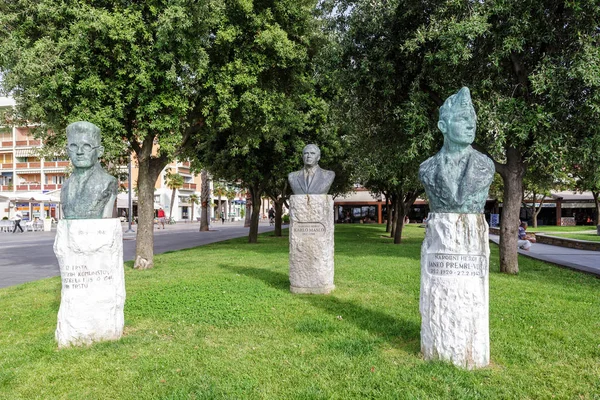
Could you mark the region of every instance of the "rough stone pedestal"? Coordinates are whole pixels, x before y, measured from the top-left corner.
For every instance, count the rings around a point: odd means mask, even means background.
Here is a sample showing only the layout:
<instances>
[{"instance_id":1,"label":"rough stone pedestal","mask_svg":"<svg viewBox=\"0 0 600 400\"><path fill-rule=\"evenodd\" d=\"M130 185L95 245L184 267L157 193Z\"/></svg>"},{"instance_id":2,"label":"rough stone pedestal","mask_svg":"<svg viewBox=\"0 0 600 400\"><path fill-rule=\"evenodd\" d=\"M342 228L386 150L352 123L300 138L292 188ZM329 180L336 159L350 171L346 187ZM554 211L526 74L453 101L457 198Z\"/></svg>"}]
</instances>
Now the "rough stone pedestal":
<instances>
[{"instance_id":1,"label":"rough stone pedestal","mask_svg":"<svg viewBox=\"0 0 600 400\"><path fill-rule=\"evenodd\" d=\"M426 234L421 253L421 278L420 309L422 318L421 335L421 350L426 360L447 360L460 367L470 369L484 367L489 364L489 287L488 280L489 258L488 226L483 214L429 213Z\"/></svg>"},{"instance_id":2,"label":"rough stone pedestal","mask_svg":"<svg viewBox=\"0 0 600 400\"><path fill-rule=\"evenodd\" d=\"M59 262L62 282L61 301L55 335L59 347L88 344L98 341L119 339L122 335L124 320L125 285L124 278L122 227L119 219L92 219L66 220L59 220L54 246L54 250Z\"/></svg>"},{"instance_id":3,"label":"rough stone pedestal","mask_svg":"<svg viewBox=\"0 0 600 400\"><path fill-rule=\"evenodd\" d=\"M291 285L290 289L292 293L327 294L335 288L334 283L334 204L332 196L328 195L292 195L290 201L290 281Z\"/></svg>"}]
</instances>

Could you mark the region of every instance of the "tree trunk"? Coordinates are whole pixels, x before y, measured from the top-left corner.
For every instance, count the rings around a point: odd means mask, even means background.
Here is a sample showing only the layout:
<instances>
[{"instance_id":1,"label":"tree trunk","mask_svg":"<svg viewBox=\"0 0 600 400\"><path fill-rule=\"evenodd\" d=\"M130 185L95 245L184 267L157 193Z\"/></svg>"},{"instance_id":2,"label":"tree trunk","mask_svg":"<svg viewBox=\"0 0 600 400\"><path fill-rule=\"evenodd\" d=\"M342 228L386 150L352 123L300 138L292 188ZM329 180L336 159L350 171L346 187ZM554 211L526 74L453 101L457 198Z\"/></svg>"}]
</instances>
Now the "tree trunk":
<instances>
[{"instance_id":1,"label":"tree trunk","mask_svg":"<svg viewBox=\"0 0 600 400\"><path fill-rule=\"evenodd\" d=\"M203 169L201 172L201 220L200 227L199 231L209 231L209 213L210 191L210 182L207 170Z\"/></svg>"},{"instance_id":2,"label":"tree trunk","mask_svg":"<svg viewBox=\"0 0 600 400\"><path fill-rule=\"evenodd\" d=\"M245 213L244 220L244 227L250 227L251 223L251 221L252 199L247 190L246 197Z\"/></svg>"},{"instance_id":3,"label":"tree trunk","mask_svg":"<svg viewBox=\"0 0 600 400\"><path fill-rule=\"evenodd\" d=\"M510 147L506 151L507 159L507 163L501 166L498 171L503 178L504 188L504 200L503 209L500 227L500 271L509 274L518 274L519 270L518 265L518 254L517 249L518 231L520 210L522 201L522 193L523 177L525 170L525 166L517 149Z\"/></svg>"},{"instance_id":4,"label":"tree trunk","mask_svg":"<svg viewBox=\"0 0 600 400\"><path fill-rule=\"evenodd\" d=\"M172 194L170 202L170 206L169 219L170 221L172 219L172 215L175 198L176 193L176 189L174 187L172 190Z\"/></svg>"},{"instance_id":5,"label":"tree trunk","mask_svg":"<svg viewBox=\"0 0 600 400\"><path fill-rule=\"evenodd\" d=\"M406 213L406 210L404 206L403 196L396 196L396 199L394 207L395 211L394 223L395 227L394 236L394 244L401 244L401 237L404 225L404 217Z\"/></svg>"},{"instance_id":6,"label":"tree trunk","mask_svg":"<svg viewBox=\"0 0 600 400\"><path fill-rule=\"evenodd\" d=\"M600 202L599 198L600 192L596 191L592 191L592 192L594 199L596 211L596 214L594 222L596 226L600 225Z\"/></svg>"},{"instance_id":7,"label":"tree trunk","mask_svg":"<svg viewBox=\"0 0 600 400\"><path fill-rule=\"evenodd\" d=\"M535 195L534 198L534 202L533 219L532 224L534 228L537 228L537 219L543 207L543 204L545 200L545 194L542 194L541 198L539 203L540 203L538 207L535 207Z\"/></svg>"},{"instance_id":8,"label":"tree trunk","mask_svg":"<svg viewBox=\"0 0 600 400\"><path fill-rule=\"evenodd\" d=\"M194 220L194 209L196 204L192 202L191 209L191 221L193 224Z\"/></svg>"},{"instance_id":9,"label":"tree trunk","mask_svg":"<svg viewBox=\"0 0 600 400\"><path fill-rule=\"evenodd\" d=\"M401 244L401 237L404 226L405 217L412 206L418 197L421 193L421 191L411 191L398 197L397 204L394 208L398 210L397 215L396 225L396 229L394 237L394 244Z\"/></svg>"},{"instance_id":10,"label":"tree trunk","mask_svg":"<svg viewBox=\"0 0 600 400\"><path fill-rule=\"evenodd\" d=\"M260 188L254 187L250 188L252 209L251 210L251 217L249 233L249 243L258 243L258 233L259 221L261 209L261 196L262 194Z\"/></svg>"},{"instance_id":11,"label":"tree trunk","mask_svg":"<svg viewBox=\"0 0 600 400\"><path fill-rule=\"evenodd\" d=\"M136 256L134 266L137 269L148 269L153 267L154 221L154 196L155 184L158 177L163 168L167 165L168 161L165 157L151 158L153 138L150 134L144 141L143 145L137 153L139 171L137 183L138 191L138 225L136 241Z\"/></svg>"},{"instance_id":12,"label":"tree trunk","mask_svg":"<svg viewBox=\"0 0 600 400\"><path fill-rule=\"evenodd\" d=\"M397 226L398 216L398 211L397 206L398 196L392 193L391 197L391 201L390 203L392 211L391 214L391 227L390 236L391 238L395 238L395 234Z\"/></svg>"},{"instance_id":13,"label":"tree trunk","mask_svg":"<svg viewBox=\"0 0 600 400\"><path fill-rule=\"evenodd\" d=\"M219 193L218 197L217 201L218 201L217 209L218 215L216 217L220 219L221 217L222 219L222 211L221 200L221 196Z\"/></svg>"},{"instance_id":14,"label":"tree trunk","mask_svg":"<svg viewBox=\"0 0 600 400\"><path fill-rule=\"evenodd\" d=\"M384 193L386 200L385 199L386 208L386 232L390 233L391 229L392 220L391 215L391 205L389 197L389 193Z\"/></svg>"},{"instance_id":15,"label":"tree trunk","mask_svg":"<svg viewBox=\"0 0 600 400\"><path fill-rule=\"evenodd\" d=\"M279 237L283 236L282 235L282 222L283 210L283 206L285 199L281 198L274 201L275 213L275 221L274 236Z\"/></svg>"}]
</instances>

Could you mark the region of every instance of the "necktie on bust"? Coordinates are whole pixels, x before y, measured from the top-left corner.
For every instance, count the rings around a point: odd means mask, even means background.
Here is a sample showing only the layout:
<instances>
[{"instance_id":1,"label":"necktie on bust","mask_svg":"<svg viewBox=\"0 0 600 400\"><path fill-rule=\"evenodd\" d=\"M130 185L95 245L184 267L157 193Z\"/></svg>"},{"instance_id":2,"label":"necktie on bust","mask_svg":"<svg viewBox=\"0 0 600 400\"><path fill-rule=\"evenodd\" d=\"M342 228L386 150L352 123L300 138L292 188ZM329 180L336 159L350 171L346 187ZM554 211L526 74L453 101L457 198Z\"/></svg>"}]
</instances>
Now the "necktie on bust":
<instances>
[{"instance_id":1,"label":"necktie on bust","mask_svg":"<svg viewBox=\"0 0 600 400\"><path fill-rule=\"evenodd\" d=\"M308 170L305 171L306 187L308 191L308 189L312 180L312 171Z\"/></svg>"}]
</instances>

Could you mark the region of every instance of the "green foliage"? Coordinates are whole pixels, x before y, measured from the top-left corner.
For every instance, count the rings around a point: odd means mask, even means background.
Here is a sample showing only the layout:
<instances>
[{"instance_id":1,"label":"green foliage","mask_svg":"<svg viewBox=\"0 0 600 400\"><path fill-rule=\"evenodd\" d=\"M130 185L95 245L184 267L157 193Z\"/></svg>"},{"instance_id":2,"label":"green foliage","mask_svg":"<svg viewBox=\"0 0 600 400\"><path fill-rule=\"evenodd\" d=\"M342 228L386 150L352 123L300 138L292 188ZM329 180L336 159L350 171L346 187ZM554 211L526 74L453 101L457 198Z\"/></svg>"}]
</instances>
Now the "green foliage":
<instances>
[{"instance_id":1,"label":"green foliage","mask_svg":"<svg viewBox=\"0 0 600 400\"><path fill-rule=\"evenodd\" d=\"M120 157L126 150L126 142L141 144L148 135L156 139L161 154L166 154L170 158L181 144L183 131L195 120L188 118L200 96L198 89L207 72L207 57L204 47L208 45L212 12L208 1L194 3L153 1L137 3L126 3L98 1L77 3L48 0L39 4L23 0L6 3L0 22L4 28L0 38L0 61L3 77L2 88L16 98L19 116L29 121L42 123L44 128L41 132L50 142L64 142L64 127L70 122L85 120L95 123L102 129L108 154ZM47 128L54 129L55 135L47 137Z\"/></svg>"},{"instance_id":2,"label":"green foliage","mask_svg":"<svg viewBox=\"0 0 600 400\"><path fill-rule=\"evenodd\" d=\"M194 193L189 196L189 201L192 205L196 205L199 204L200 200L199 196L198 195ZM193 206L192 209L194 208Z\"/></svg>"},{"instance_id":3,"label":"green foliage","mask_svg":"<svg viewBox=\"0 0 600 400\"><path fill-rule=\"evenodd\" d=\"M168 170L165 175L165 183L168 188L174 190L182 188L184 184L184 178L181 174L177 173L174 173L169 170Z\"/></svg>"},{"instance_id":4,"label":"green foliage","mask_svg":"<svg viewBox=\"0 0 600 400\"><path fill-rule=\"evenodd\" d=\"M284 214L282 217L282 222L285 224L289 224L290 220L290 218L289 214Z\"/></svg>"},{"instance_id":5,"label":"green foliage","mask_svg":"<svg viewBox=\"0 0 600 400\"><path fill-rule=\"evenodd\" d=\"M340 225L336 227L336 290L328 296L294 295L289 292L287 252L289 241L266 234L250 251L241 239L156 256L156 268L142 272L126 267L127 294L124 337L119 341L57 351L54 336L61 283L58 277L0 290L0 398L101 398L122 399L189 398L292 399L323 398L440 399L593 398L600 391L597 338L600 304L600 282L595 277L523 258L519 277L499 274L493 260L490 275L490 334L492 366L481 370L465 371L443 362L425 362L419 352L419 258L424 229L409 225L405 230L405 246L391 246L380 225ZM497 246L492 246L492 260L497 256Z\"/></svg>"},{"instance_id":6,"label":"green foliage","mask_svg":"<svg viewBox=\"0 0 600 400\"><path fill-rule=\"evenodd\" d=\"M3 3L0 17L0 69L3 93L11 93L17 103L16 118L39 125L38 135L44 137L47 147L60 149L65 141L64 129L71 121L86 120L96 124L102 131L106 157L115 161L135 151L139 169L138 182L140 204L138 209L139 219L136 259L151 267L153 252L153 216L152 201L155 182L163 168L189 146L202 121L202 90L209 74L207 48L211 47L212 34L221 2L206 0L192 2L155 0L139 2L111 2L100 0L80 2L17 0Z\"/></svg>"}]
</instances>

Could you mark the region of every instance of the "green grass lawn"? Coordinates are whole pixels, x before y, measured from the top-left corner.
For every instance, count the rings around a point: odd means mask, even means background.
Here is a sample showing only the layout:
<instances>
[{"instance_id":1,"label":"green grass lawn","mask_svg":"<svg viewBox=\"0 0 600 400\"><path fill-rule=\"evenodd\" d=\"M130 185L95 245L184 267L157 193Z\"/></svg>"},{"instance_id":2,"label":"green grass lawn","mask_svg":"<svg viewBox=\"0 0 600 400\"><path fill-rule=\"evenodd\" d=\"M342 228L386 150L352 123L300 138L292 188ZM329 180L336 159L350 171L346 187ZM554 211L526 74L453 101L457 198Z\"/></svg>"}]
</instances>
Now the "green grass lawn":
<instances>
[{"instance_id":1,"label":"green grass lawn","mask_svg":"<svg viewBox=\"0 0 600 400\"><path fill-rule=\"evenodd\" d=\"M408 225L402 245L393 245L379 225L337 225L336 230L336 290L328 296L293 295L288 291L288 239L262 235L259 244L251 245L240 239L157 256L154 270L135 271L128 262L126 270L127 299L125 309L125 335L119 342L98 343L90 347L58 350L53 336L60 299L60 282L58 277L0 290L0 398L5 399L484 399L600 399L600 279L521 257L519 276L498 274L498 250L492 245L490 284L490 328L492 364L487 368L469 372L442 362L425 362L420 355L419 276L419 256L424 229Z\"/></svg>"},{"instance_id":2,"label":"green grass lawn","mask_svg":"<svg viewBox=\"0 0 600 400\"><path fill-rule=\"evenodd\" d=\"M548 226L541 226L534 228L528 225L527 231L530 232L561 233L576 232L596 231L596 226L554 226L550 225Z\"/></svg>"},{"instance_id":3,"label":"green grass lawn","mask_svg":"<svg viewBox=\"0 0 600 400\"><path fill-rule=\"evenodd\" d=\"M578 240L595 241L600 241L600 237L594 230L594 233L552 233L548 235L553 236L574 239Z\"/></svg>"}]
</instances>

